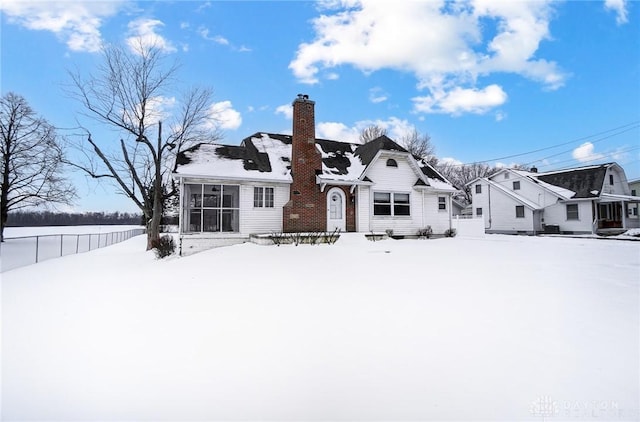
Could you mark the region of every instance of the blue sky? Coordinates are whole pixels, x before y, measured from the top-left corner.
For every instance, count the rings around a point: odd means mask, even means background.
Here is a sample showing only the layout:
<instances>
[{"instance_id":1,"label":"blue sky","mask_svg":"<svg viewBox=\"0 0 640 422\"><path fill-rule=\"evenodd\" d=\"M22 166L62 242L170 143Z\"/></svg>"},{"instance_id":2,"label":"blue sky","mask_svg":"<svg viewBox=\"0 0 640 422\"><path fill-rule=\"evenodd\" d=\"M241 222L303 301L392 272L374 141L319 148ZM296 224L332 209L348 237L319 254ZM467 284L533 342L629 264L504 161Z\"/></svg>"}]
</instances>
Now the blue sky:
<instances>
[{"instance_id":1,"label":"blue sky","mask_svg":"<svg viewBox=\"0 0 640 422\"><path fill-rule=\"evenodd\" d=\"M540 0L529 2L475 0L450 2L329 0L319 2L287 1L136 2L132 1L38 2L3 0L1 8L1 91L22 94L37 112L59 128L77 127L77 120L87 124L78 107L63 91L71 69L87 74L98 62L101 43L121 43L138 36L161 43L169 55L181 64L179 85L212 86L219 119L223 119L224 143L235 144L256 131L291 133L290 104L298 93L307 93L316 103L317 137L355 142L360 129L371 124L383 125L395 139L414 128L431 136L438 158L459 163L486 161L493 165L531 164L543 171L613 161L622 165L629 179L640 178L640 3L621 0L548 2ZM95 183L77 174L73 176L80 198L73 209L80 211L136 211L135 206L107 185ZM112 132L95 128L103 142L120 139Z\"/></svg>"}]
</instances>

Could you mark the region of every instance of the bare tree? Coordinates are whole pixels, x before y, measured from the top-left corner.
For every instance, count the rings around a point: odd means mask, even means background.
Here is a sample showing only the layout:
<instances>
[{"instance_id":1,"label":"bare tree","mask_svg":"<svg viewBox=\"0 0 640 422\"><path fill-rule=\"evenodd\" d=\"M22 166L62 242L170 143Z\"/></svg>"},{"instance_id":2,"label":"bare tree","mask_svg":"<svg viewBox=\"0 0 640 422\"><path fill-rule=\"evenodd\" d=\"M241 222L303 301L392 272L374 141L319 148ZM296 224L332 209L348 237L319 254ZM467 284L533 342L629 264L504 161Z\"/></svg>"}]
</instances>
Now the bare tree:
<instances>
[{"instance_id":1,"label":"bare tree","mask_svg":"<svg viewBox=\"0 0 640 422\"><path fill-rule=\"evenodd\" d=\"M427 162L432 165L437 165L437 159L435 156L435 148L431 141L431 137L427 134L420 134L416 128L412 131L402 137L400 141L403 147L413 155Z\"/></svg>"},{"instance_id":2,"label":"bare tree","mask_svg":"<svg viewBox=\"0 0 640 422\"><path fill-rule=\"evenodd\" d=\"M0 149L2 153L2 179L0 191L0 241L4 241L3 233L10 211L27 207L33 207L55 203L70 204L75 197L75 189L63 176L63 168L64 152L56 137L56 130L45 119L37 115L22 96L9 92L0 99Z\"/></svg>"},{"instance_id":3,"label":"bare tree","mask_svg":"<svg viewBox=\"0 0 640 422\"><path fill-rule=\"evenodd\" d=\"M451 181L456 188L464 192L465 200L470 203L472 199L471 188L466 184L478 178L491 176L499 170L498 168L489 166L488 164L482 163L459 164L445 163L440 162L437 167L438 171L450 181Z\"/></svg>"},{"instance_id":4,"label":"bare tree","mask_svg":"<svg viewBox=\"0 0 640 422\"><path fill-rule=\"evenodd\" d=\"M177 188L170 177L177 153L195 143L212 142L220 138L217 121L210 112L212 93L210 89L192 88L182 95L177 112L169 113L164 106L175 99L177 64L169 61L160 46L146 43L143 39L139 39L134 49L113 45L104 47L102 51L102 61L96 73L84 78L78 73L71 74L71 95L81 103L87 116L117 131L119 136L113 139L95 140L89 129L76 147L85 153L85 160L73 164L93 178L110 180L127 197L133 201L142 212L147 224L147 249L153 248L160 236L160 225L165 203L177 194Z\"/></svg>"},{"instance_id":5,"label":"bare tree","mask_svg":"<svg viewBox=\"0 0 640 422\"><path fill-rule=\"evenodd\" d=\"M362 144L367 143L382 136L387 135L387 129L377 125L370 125L370 126L363 128L360 133L359 139Z\"/></svg>"}]
</instances>

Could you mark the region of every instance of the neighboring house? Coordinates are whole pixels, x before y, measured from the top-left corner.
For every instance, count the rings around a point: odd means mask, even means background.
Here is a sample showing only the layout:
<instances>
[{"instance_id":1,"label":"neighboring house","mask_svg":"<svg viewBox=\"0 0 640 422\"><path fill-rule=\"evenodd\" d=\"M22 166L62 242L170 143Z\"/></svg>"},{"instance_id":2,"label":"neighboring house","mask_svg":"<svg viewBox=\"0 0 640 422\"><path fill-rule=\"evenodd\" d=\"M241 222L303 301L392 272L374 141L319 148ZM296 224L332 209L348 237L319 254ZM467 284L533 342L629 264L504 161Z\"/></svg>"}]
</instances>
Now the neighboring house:
<instances>
[{"instance_id":1,"label":"neighboring house","mask_svg":"<svg viewBox=\"0 0 640 422\"><path fill-rule=\"evenodd\" d=\"M251 235L279 232L311 232L340 230L351 232L384 232L391 229L394 235L415 235L420 228L431 226L435 234L442 234L451 227L452 196L457 190L441 175L424 161L416 158L388 137L383 136L365 144L357 144L315 138L315 103L306 96L298 96L293 103L293 132L292 136L259 132L244 139L240 145L201 144L178 154L174 176L180 183L180 216L179 233L182 251L196 250L213 246L243 242Z\"/></svg>"},{"instance_id":2,"label":"neighboring house","mask_svg":"<svg viewBox=\"0 0 640 422\"><path fill-rule=\"evenodd\" d=\"M521 233L525 234L548 233L574 233L591 234L625 230L629 228L639 227L638 219L631 218L626 212L630 204L638 204L640 197L632 195L623 169L616 163L604 164L542 173L538 173L534 168L532 172L510 169L504 169L487 178L479 178L469 183L473 198L472 204L474 216L483 216L485 223L486 233Z\"/></svg>"},{"instance_id":3,"label":"neighboring house","mask_svg":"<svg viewBox=\"0 0 640 422\"><path fill-rule=\"evenodd\" d=\"M634 219L638 219L639 218L640 205L637 203L630 203L628 206L628 214L629 218ZM628 182L630 191L632 196L640 196L640 177L639 179L635 179ZM640 226L640 224L637 225Z\"/></svg>"}]
</instances>

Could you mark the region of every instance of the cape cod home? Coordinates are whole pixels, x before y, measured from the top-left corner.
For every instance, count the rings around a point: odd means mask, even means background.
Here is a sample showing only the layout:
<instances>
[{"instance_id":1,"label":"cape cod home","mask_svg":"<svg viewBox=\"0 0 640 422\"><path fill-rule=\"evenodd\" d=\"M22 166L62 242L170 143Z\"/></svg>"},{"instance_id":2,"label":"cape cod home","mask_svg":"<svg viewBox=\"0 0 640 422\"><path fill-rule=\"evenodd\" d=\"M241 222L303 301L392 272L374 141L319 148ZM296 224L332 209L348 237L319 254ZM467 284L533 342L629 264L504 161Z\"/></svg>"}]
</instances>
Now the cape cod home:
<instances>
[{"instance_id":1,"label":"cape cod home","mask_svg":"<svg viewBox=\"0 0 640 422\"><path fill-rule=\"evenodd\" d=\"M632 194L623 169L616 163L604 164L540 173L534 168L531 172L511 169L504 169L487 178L479 178L467 184L471 187L473 215L484 218L486 233L513 233L530 234L545 233L590 234L625 231L626 229L639 227L638 219L628 214L629 204L638 204L640 197Z\"/></svg>"},{"instance_id":2,"label":"cape cod home","mask_svg":"<svg viewBox=\"0 0 640 422\"><path fill-rule=\"evenodd\" d=\"M452 194L457 191L445 178L424 161L415 157L388 137L383 136L365 144L360 144L315 138L315 102L300 94L293 102L293 135L274 134L258 132L246 138L238 145L201 144L178 154L174 176L179 182L180 190L179 237L182 254L210 247L247 241L252 234L265 234L277 232L314 232L339 230L351 232L384 232L391 229L394 235L415 235L419 229L430 225L434 234L442 234L451 227Z\"/></svg>"}]
</instances>

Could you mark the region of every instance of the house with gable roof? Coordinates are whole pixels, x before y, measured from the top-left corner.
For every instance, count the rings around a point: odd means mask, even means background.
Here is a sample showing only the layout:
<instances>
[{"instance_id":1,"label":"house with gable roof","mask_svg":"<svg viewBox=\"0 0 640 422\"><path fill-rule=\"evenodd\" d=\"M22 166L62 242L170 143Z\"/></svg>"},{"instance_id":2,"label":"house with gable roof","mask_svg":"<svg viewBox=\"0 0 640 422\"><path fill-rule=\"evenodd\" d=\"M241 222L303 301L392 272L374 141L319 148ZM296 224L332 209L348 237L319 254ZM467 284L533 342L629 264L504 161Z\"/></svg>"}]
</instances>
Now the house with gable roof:
<instances>
[{"instance_id":1,"label":"house with gable roof","mask_svg":"<svg viewBox=\"0 0 640 422\"><path fill-rule=\"evenodd\" d=\"M505 168L487 178L478 178L466 184L471 187L473 215L484 219L486 233L511 233L530 234L547 233L588 234L621 232L627 229L639 227L638 219L630 216L628 210L630 204L638 204L640 197L631 194L624 170L616 162L590 166L540 173L534 168L531 172Z\"/></svg>"},{"instance_id":2,"label":"house with gable roof","mask_svg":"<svg viewBox=\"0 0 640 422\"><path fill-rule=\"evenodd\" d=\"M365 144L315 138L315 102L300 94L293 102L293 129L291 135L258 132L246 138L238 145L201 144L181 152L177 158L173 177L179 181L180 190L179 237L183 253L228 244L244 242L252 235L279 232L320 232L337 230L368 233L392 230L394 235L413 236L420 229L430 225L435 235L442 234L451 227L452 195L457 192L453 185L425 161L414 156L391 139L383 136Z\"/></svg>"}]
</instances>

